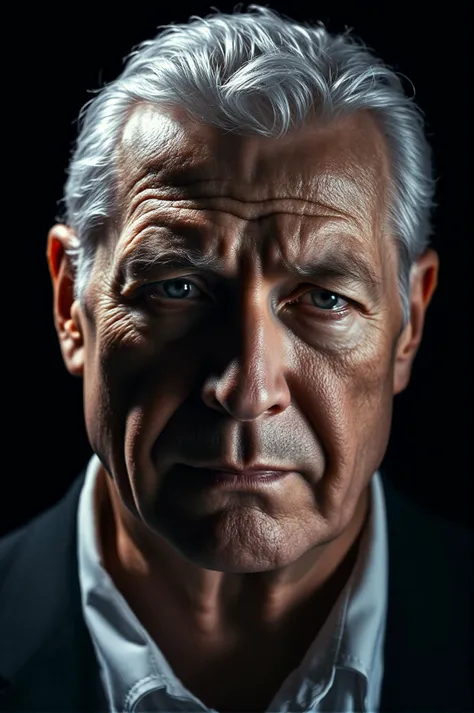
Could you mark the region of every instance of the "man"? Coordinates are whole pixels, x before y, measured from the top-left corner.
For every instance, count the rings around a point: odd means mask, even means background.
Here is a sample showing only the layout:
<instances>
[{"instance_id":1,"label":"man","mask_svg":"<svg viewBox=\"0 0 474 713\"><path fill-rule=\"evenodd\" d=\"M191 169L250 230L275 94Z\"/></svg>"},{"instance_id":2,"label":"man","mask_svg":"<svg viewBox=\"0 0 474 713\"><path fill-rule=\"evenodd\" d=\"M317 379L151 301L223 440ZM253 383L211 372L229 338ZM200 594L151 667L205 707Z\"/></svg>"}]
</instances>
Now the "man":
<instances>
[{"instance_id":1,"label":"man","mask_svg":"<svg viewBox=\"0 0 474 713\"><path fill-rule=\"evenodd\" d=\"M389 437L393 396L406 388L437 278L438 257L427 245L433 186L429 152L418 113L394 74L360 45L284 19L264 8L172 26L134 53L120 77L102 90L87 108L65 188L66 216L48 235L48 260L53 283L55 323L66 368L84 380L85 421L95 457L61 503L0 543L3 708L10 711L458 711L470 709L468 577L465 564L472 551L464 534L403 500L378 471Z\"/></svg>"}]
</instances>

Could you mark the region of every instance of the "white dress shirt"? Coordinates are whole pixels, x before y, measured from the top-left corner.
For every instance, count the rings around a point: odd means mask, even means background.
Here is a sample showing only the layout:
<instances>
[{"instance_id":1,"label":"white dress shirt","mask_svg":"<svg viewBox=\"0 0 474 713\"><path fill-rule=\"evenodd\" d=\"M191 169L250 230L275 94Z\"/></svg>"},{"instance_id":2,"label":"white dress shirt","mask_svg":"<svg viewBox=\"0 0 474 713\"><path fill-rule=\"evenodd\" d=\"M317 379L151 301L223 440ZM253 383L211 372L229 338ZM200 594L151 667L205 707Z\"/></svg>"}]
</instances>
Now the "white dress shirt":
<instances>
[{"instance_id":1,"label":"white dress shirt","mask_svg":"<svg viewBox=\"0 0 474 713\"><path fill-rule=\"evenodd\" d=\"M310 711L314 713L374 713L378 710L383 674L383 648L386 622L388 562L385 502L381 478L377 471L370 482L370 510L352 574L298 668L291 672L275 695L267 710L279 713L292 713ZM156 713L178 711L206 713L211 710L186 688L175 674L159 648L132 611L101 563L95 528L93 505L94 486L100 463L97 456L93 456L88 466L78 506L78 563L83 613L100 666L100 673L111 713Z\"/></svg>"}]
</instances>

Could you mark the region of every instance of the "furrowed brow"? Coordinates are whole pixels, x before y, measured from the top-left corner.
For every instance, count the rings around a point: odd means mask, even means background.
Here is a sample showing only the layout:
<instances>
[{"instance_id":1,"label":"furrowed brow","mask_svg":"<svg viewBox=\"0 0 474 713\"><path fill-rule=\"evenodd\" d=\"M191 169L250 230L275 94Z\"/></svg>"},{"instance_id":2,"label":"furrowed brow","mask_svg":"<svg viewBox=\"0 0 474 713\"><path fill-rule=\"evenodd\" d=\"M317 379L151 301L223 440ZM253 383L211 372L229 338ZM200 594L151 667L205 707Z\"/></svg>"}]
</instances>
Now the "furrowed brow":
<instances>
[{"instance_id":1,"label":"furrowed brow","mask_svg":"<svg viewBox=\"0 0 474 713\"><path fill-rule=\"evenodd\" d=\"M314 280L325 278L352 282L366 288L372 298L377 301L380 297L382 284L382 279L364 257L354 252L339 250L324 253L321 257L316 257L303 263L291 262L281 255L282 261L288 271L298 276L310 278Z\"/></svg>"},{"instance_id":2,"label":"furrowed brow","mask_svg":"<svg viewBox=\"0 0 474 713\"><path fill-rule=\"evenodd\" d=\"M278 260L282 268L292 275L313 280L329 279L356 284L366 289L372 299L376 301L381 297L382 279L364 256L346 249L334 249L301 263L289 260L280 253ZM146 241L125 256L120 263L120 272L132 279L155 272L161 268L174 269L205 269L224 275L225 268L223 259L211 253L204 253L198 249L187 247L183 241L179 244L171 245L167 239L154 241Z\"/></svg>"},{"instance_id":3,"label":"furrowed brow","mask_svg":"<svg viewBox=\"0 0 474 713\"><path fill-rule=\"evenodd\" d=\"M172 268L197 269L205 268L217 272L223 272L223 260L211 254L204 254L199 250L186 247L174 246L161 250L153 247L148 244L139 247L124 258L120 264L120 271L132 277L136 277L145 273L150 273L157 270L162 267Z\"/></svg>"}]
</instances>

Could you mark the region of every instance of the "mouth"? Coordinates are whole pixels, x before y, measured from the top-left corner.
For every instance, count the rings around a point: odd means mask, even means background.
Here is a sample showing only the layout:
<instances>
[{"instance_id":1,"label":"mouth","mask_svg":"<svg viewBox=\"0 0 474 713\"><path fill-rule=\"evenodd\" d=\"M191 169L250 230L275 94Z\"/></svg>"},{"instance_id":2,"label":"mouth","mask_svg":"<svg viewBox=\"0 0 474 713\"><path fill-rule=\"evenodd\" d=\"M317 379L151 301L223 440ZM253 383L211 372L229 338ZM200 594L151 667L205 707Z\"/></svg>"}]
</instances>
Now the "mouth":
<instances>
[{"instance_id":1,"label":"mouth","mask_svg":"<svg viewBox=\"0 0 474 713\"><path fill-rule=\"evenodd\" d=\"M220 485L230 487L243 487L250 488L258 486L259 487L281 480L295 471L268 466L259 466L247 469L238 469L225 466L197 467L185 466L190 469L189 476L195 479L205 485Z\"/></svg>"}]
</instances>

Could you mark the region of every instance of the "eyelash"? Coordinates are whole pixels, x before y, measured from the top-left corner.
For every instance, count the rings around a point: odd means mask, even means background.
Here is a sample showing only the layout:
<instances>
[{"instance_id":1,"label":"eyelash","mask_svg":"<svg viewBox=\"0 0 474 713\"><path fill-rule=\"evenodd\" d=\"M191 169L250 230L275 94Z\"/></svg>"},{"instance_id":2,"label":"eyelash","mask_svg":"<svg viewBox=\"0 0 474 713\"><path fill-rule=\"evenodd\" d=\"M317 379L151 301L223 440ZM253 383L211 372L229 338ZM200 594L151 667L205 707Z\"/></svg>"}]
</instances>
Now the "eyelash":
<instances>
[{"instance_id":1,"label":"eyelash","mask_svg":"<svg viewBox=\"0 0 474 713\"><path fill-rule=\"evenodd\" d=\"M344 307L337 309L327 309L319 308L315 305L307 305L320 311L320 313L327 315L337 315L337 317L333 316L332 319L342 318L346 314L352 301L342 297L339 293L323 288L314 287L302 293L297 297L284 304L285 309L300 302L302 298L306 295L316 291L325 292L330 295L334 295L346 303ZM139 292L142 299L148 298L152 299L150 292L158 286L180 281L191 285L197 289L203 294L205 294L203 290L192 280L184 277L170 279L154 282L140 288ZM178 303L181 302L190 301L185 299L181 300L178 298L174 299L165 295L159 295L160 299Z\"/></svg>"},{"instance_id":2,"label":"eyelash","mask_svg":"<svg viewBox=\"0 0 474 713\"><path fill-rule=\"evenodd\" d=\"M339 299L344 301L347 304L343 307L335 309L328 309L318 308L317 305L307 305L318 309L322 312L332 314L338 314L345 313L350 303L350 301L339 295L339 293L328 290L324 288L312 287L312 288L302 293L297 297L289 301L285 305L285 307L291 306L300 302L301 302L301 299L312 292L318 292L327 293L328 295L335 296Z\"/></svg>"}]
</instances>

